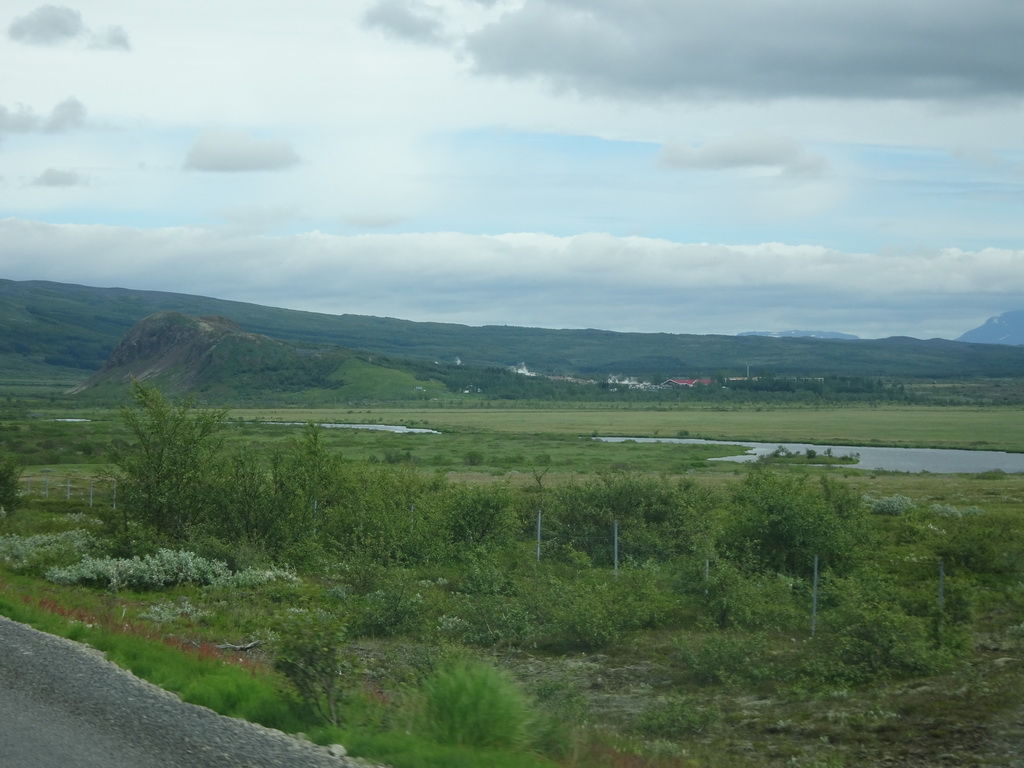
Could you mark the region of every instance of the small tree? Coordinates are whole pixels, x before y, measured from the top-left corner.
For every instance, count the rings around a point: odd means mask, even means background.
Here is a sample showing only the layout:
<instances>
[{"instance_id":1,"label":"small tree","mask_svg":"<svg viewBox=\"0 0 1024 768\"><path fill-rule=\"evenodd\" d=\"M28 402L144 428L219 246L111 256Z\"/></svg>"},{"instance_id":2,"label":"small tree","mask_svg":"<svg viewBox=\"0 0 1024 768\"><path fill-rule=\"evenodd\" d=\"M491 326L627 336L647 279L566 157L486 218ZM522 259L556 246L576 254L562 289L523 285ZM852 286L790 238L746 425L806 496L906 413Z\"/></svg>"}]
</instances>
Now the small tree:
<instances>
[{"instance_id":1,"label":"small tree","mask_svg":"<svg viewBox=\"0 0 1024 768\"><path fill-rule=\"evenodd\" d=\"M20 503L19 485L21 472L21 465L15 457L11 456L0 460L0 508L8 512L12 511L18 507Z\"/></svg>"},{"instance_id":2,"label":"small tree","mask_svg":"<svg viewBox=\"0 0 1024 768\"><path fill-rule=\"evenodd\" d=\"M828 567L839 572L847 570L856 564L864 542L863 505L848 486L827 478L814 485L805 475L795 476L761 469L747 475L732 491L732 510L722 542L746 563L770 571L801 577L810 576L814 556L819 555Z\"/></svg>"},{"instance_id":3,"label":"small tree","mask_svg":"<svg viewBox=\"0 0 1024 768\"><path fill-rule=\"evenodd\" d=\"M340 705L356 670L352 656L346 649L347 627L340 618L326 611L297 611L281 627L281 638L277 644L274 666L287 677L305 701L331 725L338 726L341 722Z\"/></svg>"},{"instance_id":4,"label":"small tree","mask_svg":"<svg viewBox=\"0 0 1024 768\"><path fill-rule=\"evenodd\" d=\"M135 441L115 449L114 458L119 471L118 506L122 513L115 521L122 535L127 535L133 523L148 528L161 543L176 544L187 540L208 506L209 494L216 472L214 464L220 445L216 437L227 414L227 409L198 409L191 398L177 404L170 403L158 390L134 382L132 386L133 405L122 409L123 420Z\"/></svg>"}]
</instances>

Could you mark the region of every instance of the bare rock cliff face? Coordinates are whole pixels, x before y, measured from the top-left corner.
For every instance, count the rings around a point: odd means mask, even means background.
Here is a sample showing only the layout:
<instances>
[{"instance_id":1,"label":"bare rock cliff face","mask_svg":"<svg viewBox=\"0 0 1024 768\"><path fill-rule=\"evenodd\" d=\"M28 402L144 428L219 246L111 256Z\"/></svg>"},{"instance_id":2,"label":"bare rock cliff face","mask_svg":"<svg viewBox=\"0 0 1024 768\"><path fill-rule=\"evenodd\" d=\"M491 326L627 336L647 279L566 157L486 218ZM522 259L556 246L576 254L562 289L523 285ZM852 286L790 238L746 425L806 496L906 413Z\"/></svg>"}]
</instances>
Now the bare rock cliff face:
<instances>
[{"instance_id":1,"label":"bare rock cliff face","mask_svg":"<svg viewBox=\"0 0 1024 768\"><path fill-rule=\"evenodd\" d=\"M193 385L209 361L211 353L225 338L247 336L236 322L222 317L190 317L177 312L167 311L148 316L132 327L115 348L101 370L73 390L81 391L102 383L115 382L143 381L158 376L166 377L175 389L187 389Z\"/></svg>"}]
</instances>

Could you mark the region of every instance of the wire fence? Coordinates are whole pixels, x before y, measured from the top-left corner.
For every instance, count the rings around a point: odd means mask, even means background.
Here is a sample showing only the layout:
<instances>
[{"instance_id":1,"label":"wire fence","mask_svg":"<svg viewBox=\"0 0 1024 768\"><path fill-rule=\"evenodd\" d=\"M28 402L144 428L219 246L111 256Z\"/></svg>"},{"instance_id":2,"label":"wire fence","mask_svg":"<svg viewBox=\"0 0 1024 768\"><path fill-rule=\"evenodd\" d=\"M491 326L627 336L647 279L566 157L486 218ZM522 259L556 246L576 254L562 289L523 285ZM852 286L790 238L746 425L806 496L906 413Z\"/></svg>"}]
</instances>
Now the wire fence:
<instances>
[{"instance_id":1,"label":"wire fence","mask_svg":"<svg viewBox=\"0 0 1024 768\"><path fill-rule=\"evenodd\" d=\"M74 475L60 476L52 474L22 475L22 494L36 498L84 502L90 507L107 506L115 509L117 505L117 478ZM618 520L614 521L607 536L581 536L549 535L544 529L543 511L538 510L535 527L535 557L539 563L543 553L550 553L553 547L573 545L582 550L590 549L594 543L599 542L612 550L613 573L617 578L620 568L620 555L628 556L629 543L627 538L620 537ZM945 601L946 566L942 561L925 558L921 560L905 561L899 564L913 571L927 571L935 582L937 603L941 609ZM811 633L815 631L818 600L819 557L815 554L813 563ZM704 581L710 578L711 562L709 558L704 564Z\"/></svg>"},{"instance_id":2,"label":"wire fence","mask_svg":"<svg viewBox=\"0 0 1024 768\"><path fill-rule=\"evenodd\" d=\"M21 476L21 491L23 495L39 499L85 502L89 507L100 506L116 507L117 484L116 478L75 475L60 476L51 474L37 474Z\"/></svg>"}]
</instances>

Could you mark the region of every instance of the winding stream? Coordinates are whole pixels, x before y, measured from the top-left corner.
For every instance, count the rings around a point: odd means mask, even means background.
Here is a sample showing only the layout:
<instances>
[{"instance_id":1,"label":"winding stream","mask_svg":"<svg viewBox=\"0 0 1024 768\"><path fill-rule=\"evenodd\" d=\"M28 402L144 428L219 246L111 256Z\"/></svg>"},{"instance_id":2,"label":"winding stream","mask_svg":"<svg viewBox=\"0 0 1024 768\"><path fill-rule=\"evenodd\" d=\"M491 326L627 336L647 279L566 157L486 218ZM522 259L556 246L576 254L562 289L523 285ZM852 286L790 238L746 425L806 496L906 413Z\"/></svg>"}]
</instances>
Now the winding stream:
<instances>
[{"instance_id":1,"label":"winding stream","mask_svg":"<svg viewBox=\"0 0 1024 768\"><path fill-rule=\"evenodd\" d=\"M714 461L749 462L775 451L781 446L790 452L804 454L809 448L821 455L830 450L836 457L857 456L857 464L845 464L841 466L864 470L879 470L918 473L978 473L995 470L1011 473L1024 473L1024 454L1009 453L998 451L975 451L971 450L819 445L799 443L772 443L673 438L597 437L601 442L669 443L697 445L737 445L749 450L739 455L710 459Z\"/></svg>"}]
</instances>

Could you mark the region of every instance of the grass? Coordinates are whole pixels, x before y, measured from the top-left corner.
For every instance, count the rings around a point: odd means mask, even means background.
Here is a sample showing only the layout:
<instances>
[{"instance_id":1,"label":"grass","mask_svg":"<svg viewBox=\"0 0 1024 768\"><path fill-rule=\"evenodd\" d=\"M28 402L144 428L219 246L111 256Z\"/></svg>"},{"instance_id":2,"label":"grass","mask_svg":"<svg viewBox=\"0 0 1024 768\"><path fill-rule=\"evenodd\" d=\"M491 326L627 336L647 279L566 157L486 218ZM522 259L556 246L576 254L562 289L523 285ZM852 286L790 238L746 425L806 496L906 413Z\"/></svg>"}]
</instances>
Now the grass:
<instances>
[{"instance_id":1,"label":"grass","mask_svg":"<svg viewBox=\"0 0 1024 768\"><path fill-rule=\"evenodd\" d=\"M936 675L826 691L766 683L758 690L698 685L680 669L679 633L703 631L696 613L685 613L675 628L631 633L599 654L553 654L522 648L501 657L518 681L531 690L568 681L590 701L589 725L561 762L574 768L708 768L723 766L840 766L881 764L885 755L902 764L937 764L946 752L966 761L970 756L960 745L998 743L1000 724L1010 724L1024 697L1022 669L999 659L1020 657L1021 641L1011 631L1024 617L1024 590L983 569L967 578L976 594L975 649L967 662ZM748 409L513 408L443 408L232 411L228 441L282 444L299 434L295 428L256 424L251 419L388 423L438 428L442 435L396 435L369 431L327 430L324 439L347 459L407 462L425 471L478 479L507 478L533 485L622 469L640 473L683 474L719 489L743 478L746 467L706 465L704 459L730 450L672 445L603 444L588 439L593 433L868 444L905 444L1024 449L1024 413L1007 409L938 408ZM0 568L0 612L53 633L96 645L118 662L195 703L289 731L301 730L319 743L341 742L352 752L402 768L449 767L537 768L554 764L532 754L438 744L415 731L412 710L386 728L363 713L346 730L318 727L262 660L259 652L226 654L214 645L264 637L276 613L317 597L335 584L310 582L241 591L184 587L158 593L106 592L75 587L61 588ZM858 495L910 497L917 511L907 516L873 520L891 544L877 552L893 575L919 566L901 559L919 552L933 556L929 536L954 535L952 558L988 557L973 532L1005 545L1019 528L1024 502L1024 476L993 473L969 476L872 472L798 465L779 467L781 472L842 477ZM122 434L112 410L90 409L91 423L57 423L29 417L5 420L0 444L16 435L20 446L52 455L32 469L51 469L51 499L9 516L0 526L0 533L57 532L73 526L71 513L92 514L80 496L64 502L62 478L86 479L104 468L104 445ZM441 654L421 640L411 651L406 641L360 640L362 654L373 660L431 656L422 667L436 665ZM975 520L934 522L936 532L919 523L930 504L983 508L986 515ZM196 607L159 624L142 616L156 604L180 605L181 599ZM658 699L669 702L645 734L633 728L641 712ZM770 652L787 659L797 644L791 635L771 637ZM408 696L415 674L400 678L391 666L392 695ZM428 601L448 599L446 589L417 585ZM408 579L452 579L451 573L426 569ZM947 575L951 592L962 582L952 559ZM57 406L42 418L79 415Z\"/></svg>"},{"instance_id":2,"label":"grass","mask_svg":"<svg viewBox=\"0 0 1024 768\"><path fill-rule=\"evenodd\" d=\"M241 718L289 733L308 732L317 743L343 743L352 755L370 755L397 768L475 768L483 764L497 768L552 768L554 763L538 756L494 747L513 745L502 743L489 745L448 745L408 734L354 732L319 726L304 705L286 691L280 679L263 665L228 663L224 654L209 643L168 642L147 629L105 616L97 616L47 600L18 599L0 589L0 614L46 632L84 643L103 652L107 659L145 680L178 694L184 702L207 707L226 716ZM508 721L494 723L496 728L508 728Z\"/></svg>"},{"instance_id":3,"label":"grass","mask_svg":"<svg viewBox=\"0 0 1024 768\"><path fill-rule=\"evenodd\" d=\"M502 407L481 403L463 407L344 409L240 409L231 412L238 419L350 422L423 426L443 431L478 431L493 435L600 436L695 437L726 440L910 447L929 447L1001 450L1024 453L1024 410L1017 408L854 406L840 408L740 407L727 409L668 407L654 408L627 407Z\"/></svg>"}]
</instances>

